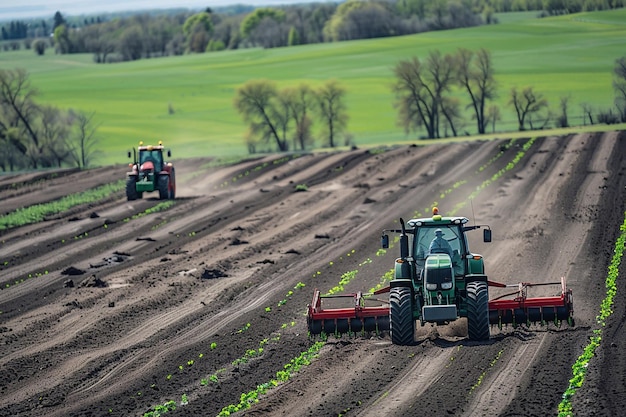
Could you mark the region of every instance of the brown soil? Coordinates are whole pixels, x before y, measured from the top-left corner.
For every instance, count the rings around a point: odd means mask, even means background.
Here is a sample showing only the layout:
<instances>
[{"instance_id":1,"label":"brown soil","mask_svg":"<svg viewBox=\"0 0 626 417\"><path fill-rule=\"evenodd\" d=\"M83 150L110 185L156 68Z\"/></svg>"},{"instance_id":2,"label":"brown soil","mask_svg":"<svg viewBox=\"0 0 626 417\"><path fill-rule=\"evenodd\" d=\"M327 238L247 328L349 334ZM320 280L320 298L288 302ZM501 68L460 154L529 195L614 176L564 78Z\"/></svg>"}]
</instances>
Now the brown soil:
<instances>
[{"instance_id":1,"label":"brown soil","mask_svg":"<svg viewBox=\"0 0 626 417\"><path fill-rule=\"evenodd\" d=\"M325 291L337 285L345 272L359 270L344 291L368 291L392 266L398 249L378 254L381 229L396 227L398 219L428 214L432 204L492 227L494 242L471 241L473 251L484 255L489 279L506 283L558 281L563 275L574 292L575 326L492 329L490 343L470 343L463 319L446 326L419 326L415 346L393 346L387 334L329 339L312 362L268 392L241 415L286 416L437 416L554 416L572 375L572 366L598 327L595 318L606 295L605 281L626 208L626 132L539 138L512 168L510 164L528 140L502 140L427 146L402 146L378 152L361 150L296 156L270 156L213 169L206 159L176 161L178 188L176 204L170 210L132 218L160 202L153 195L131 203L120 193L97 205L83 206L38 223L0 232L0 416L139 416L173 399L178 407L167 416L216 416L226 406L239 403L240 396L275 378L277 372L316 342L308 338L305 311L315 287ZM576 416L622 416L626 403L625 266L621 265L614 307L584 382L572 401ZM124 178L124 166L90 170L0 177L0 214ZM298 184L307 184L308 191L295 192ZM184 393L189 403L180 405Z\"/></svg>"}]
</instances>

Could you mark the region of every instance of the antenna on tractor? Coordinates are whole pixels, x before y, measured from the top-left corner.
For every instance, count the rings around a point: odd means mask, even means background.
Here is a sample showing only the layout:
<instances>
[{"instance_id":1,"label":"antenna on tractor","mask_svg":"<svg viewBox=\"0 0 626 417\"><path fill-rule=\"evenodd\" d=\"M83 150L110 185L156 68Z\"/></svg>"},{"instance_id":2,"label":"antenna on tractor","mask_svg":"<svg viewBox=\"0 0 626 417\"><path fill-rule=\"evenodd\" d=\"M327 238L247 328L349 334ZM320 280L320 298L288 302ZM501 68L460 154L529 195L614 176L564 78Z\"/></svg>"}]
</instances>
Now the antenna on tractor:
<instances>
[{"instance_id":1,"label":"antenna on tractor","mask_svg":"<svg viewBox=\"0 0 626 417\"><path fill-rule=\"evenodd\" d=\"M470 204L472 212L472 216L474 224L475 227L476 224L474 211L473 204L473 199L470 199Z\"/></svg>"}]
</instances>

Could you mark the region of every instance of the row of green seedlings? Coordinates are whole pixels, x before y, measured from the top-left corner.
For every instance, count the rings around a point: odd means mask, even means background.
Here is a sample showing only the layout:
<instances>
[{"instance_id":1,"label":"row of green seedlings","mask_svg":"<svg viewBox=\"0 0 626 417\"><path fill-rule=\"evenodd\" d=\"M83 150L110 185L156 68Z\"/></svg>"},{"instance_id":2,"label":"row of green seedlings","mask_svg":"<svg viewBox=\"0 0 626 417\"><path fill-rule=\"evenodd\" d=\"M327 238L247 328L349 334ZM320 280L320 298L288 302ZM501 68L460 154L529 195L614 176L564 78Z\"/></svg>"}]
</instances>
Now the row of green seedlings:
<instances>
[{"instance_id":1,"label":"row of green seedlings","mask_svg":"<svg viewBox=\"0 0 626 417\"><path fill-rule=\"evenodd\" d=\"M477 191L483 189L492 182L501 176L505 171L512 169L519 160L524 154L527 149L531 146L535 139L531 139L530 144L526 143L524 152L520 151L515 158L512 166L510 162L506 168L492 177L489 182L485 182L478 187ZM497 154L484 164L477 169L476 173L482 172L504 155L505 151L513 145L516 139L510 139L508 143L502 146L501 150ZM449 188L440 193L439 198L442 200L451 193L467 183L467 180L461 180L456 182ZM461 202L446 214L453 215L466 205L466 202ZM429 213L433 207L439 207L439 201L434 201L430 207L424 208L424 213ZM416 210L413 215L416 219L424 215L418 210ZM476 191L467 198L469 199L473 198L477 195Z\"/></svg>"},{"instance_id":2,"label":"row of green seedlings","mask_svg":"<svg viewBox=\"0 0 626 417\"><path fill-rule=\"evenodd\" d=\"M18 285L25 282L27 279L36 278L49 274L49 270L46 270L42 272L29 273L27 277L25 278L23 277L17 280L15 280L13 284L9 283L5 283L4 288L7 289L13 286Z\"/></svg>"},{"instance_id":3,"label":"row of green seedlings","mask_svg":"<svg viewBox=\"0 0 626 417\"><path fill-rule=\"evenodd\" d=\"M43 221L47 216L64 212L76 206L84 204L93 203L110 198L112 194L122 191L125 185L125 181L121 180L86 191L72 194L51 202L38 204L18 209L0 217L0 230L4 230L25 225Z\"/></svg>"},{"instance_id":4,"label":"row of green seedlings","mask_svg":"<svg viewBox=\"0 0 626 417\"><path fill-rule=\"evenodd\" d=\"M487 162L483 165L479 167L476 173L479 173L483 171L504 155L505 151L506 151L511 148L517 139L513 138L512 138L504 145L502 145L500 151Z\"/></svg>"},{"instance_id":5,"label":"row of green seedlings","mask_svg":"<svg viewBox=\"0 0 626 417\"><path fill-rule=\"evenodd\" d=\"M271 162L266 162L251 169L240 173L236 176L230 179L225 181L219 185L220 189L226 187L232 183L234 183L243 178L248 176L252 173L260 171L266 168L271 165L277 165L285 163L289 161L300 157L302 155L294 155L282 157Z\"/></svg>"},{"instance_id":6,"label":"row of green seedlings","mask_svg":"<svg viewBox=\"0 0 626 417\"><path fill-rule=\"evenodd\" d=\"M259 402L259 397L265 394L271 389L290 380L293 375L299 371L302 367L310 365L311 361L318 355L318 353L325 344L323 341L317 341L307 350L302 352L296 357L290 360L290 362L284 365L282 369L276 372L275 377L266 382L259 385L253 390L241 394L239 403L229 405L223 408L218 415L220 417L227 417L235 413L249 408L253 405Z\"/></svg>"},{"instance_id":7,"label":"row of green seedlings","mask_svg":"<svg viewBox=\"0 0 626 417\"><path fill-rule=\"evenodd\" d=\"M321 335L321 340L316 342L306 351L300 353L297 357L292 359L288 364L284 365L282 370L276 372L276 378L259 385L253 390L246 393L241 393L239 404L232 404L224 407L218 415L220 417L225 417L242 410L246 409L259 402L259 396L267 393L267 391L290 379L293 373L297 372L303 366L308 365L313 357L316 357L319 351L325 344L327 339L327 335ZM343 286L350 282L356 275L357 271L351 271L343 274L340 283L330 291L338 292L343 290ZM371 263L371 258L359 264L360 266ZM354 256L355 250L346 253L346 257ZM317 271L312 275L315 278L321 275L321 271ZM306 285L299 282L296 288L301 288ZM329 265L333 266L334 262L330 260ZM291 322L291 326L295 326L296 322ZM338 259L343 261L343 255ZM266 307L267 312L272 310ZM285 328L285 324L280 328ZM278 305L282 305L280 301Z\"/></svg>"},{"instance_id":8,"label":"row of green seedlings","mask_svg":"<svg viewBox=\"0 0 626 417\"><path fill-rule=\"evenodd\" d=\"M470 198L474 198L480 191L488 186L506 172L512 169L521 159L527 150L532 146L534 139L530 139L523 147L523 150L517 153L514 159L508 163L506 167L502 169L488 180L482 183L475 192L470 195ZM340 282L337 286L332 288L328 293L331 294L342 291L345 285L353 279L358 271L350 271L342 275ZM371 293L386 286L388 282L394 278L394 271L392 268L382 276L380 282L368 291ZM450 188L442 192L439 197L443 199L457 189L467 182L463 180L457 182ZM488 369L482 372L477 381L471 388L469 394L470 395L481 385L487 373ZM487 163L479 168L479 171L485 170L487 166L495 161L505 153L502 149L498 154ZM489 363L489 369L493 367L501 357L504 350L500 350L494 359ZM379 249L376 254L377 257L385 255L388 252L384 249ZM394 236L393 242L390 246L390 250L399 240L399 236ZM414 217L420 217L423 215L418 211L414 212ZM440 202L434 201L430 207L437 207ZM463 203L457 206L453 211L456 211L467 203ZM505 146L510 147L514 141L514 138ZM424 211L429 213L432 208L428 207ZM449 215L455 215L451 213L446 213ZM372 260L368 258L368 263ZM454 360L453 356L450 360ZM458 349L462 348L459 345Z\"/></svg>"},{"instance_id":9,"label":"row of green seedlings","mask_svg":"<svg viewBox=\"0 0 626 417\"><path fill-rule=\"evenodd\" d=\"M492 177L486 180L472 193L468 197L466 201L474 199L481 191L490 185L497 180L503 175L514 168L525 155L528 150L532 147L537 138L533 137L528 140L522 145L522 149L518 151L513 159L507 163L505 167L500 169L499 171L492 175ZM454 212L467 204L464 201L459 207L455 207Z\"/></svg>"},{"instance_id":10,"label":"row of green seedlings","mask_svg":"<svg viewBox=\"0 0 626 417\"><path fill-rule=\"evenodd\" d=\"M236 367L246 363L251 359L258 357L263 353L265 345L270 342L278 342L280 339L280 333L269 339L265 338L260 341L258 349L247 349L244 355L232 361L231 366ZM206 378L201 379L200 385L205 386L210 383L219 383L219 374L225 372L227 368L221 368ZM168 404L175 407L175 403L172 399L163 405L157 405L149 412L156 412L157 408L163 412L168 409ZM293 295L293 290L289 290L283 299L276 303L279 307L286 304L288 299ZM239 334L248 331L251 327L251 323L247 323L235 332ZM295 320L288 323L283 323L280 329L285 329L296 324ZM296 290L306 287L304 283L298 282L294 288ZM169 373L166 377L166 381L170 381L173 377L173 373ZM210 349L213 350L217 348L217 344L214 342L210 344ZM186 362L188 367L193 366L195 360L190 360ZM179 364L178 371L184 372L184 366ZM266 307L265 312L271 312L271 307ZM156 414L146 416L147 412L143 417L156 417ZM202 353L198 355L200 359L204 357ZM150 388L156 388L155 383Z\"/></svg>"},{"instance_id":11,"label":"row of green seedlings","mask_svg":"<svg viewBox=\"0 0 626 417\"><path fill-rule=\"evenodd\" d=\"M124 219L125 222L134 219L142 217L146 215L169 209L175 202L170 200L165 202L160 203L153 207L148 209L129 218ZM4 288L9 288L12 286L20 284L26 281L26 279L40 277L49 273L47 269L43 272L29 273L27 277L16 280L13 284L7 282L4 286ZM73 240L78 240L89 237L89 232L85 232L81 234L74 236ZM9 261L4 261L2 266L9 266ZM60 242L63 244L66 243L66 239L62 239ZM103 227L106 229L108 228L106 222Z\"/></svg>"},{"instance_id":12,"label":"row of green seedlings","mask_svg":"<svg viewBox=\"0 0 626 417\"><path fill-rule=\"evenodd\" d=\"M219 416L228 416L233 413L249 407L258 401L258 395L263 394L270 388L279 384L273 380L268 383L258 386L256 390L241 395L241 402L237 405L229 405L223 409ZM349 283L356 277L358 270L353 270L347 272L342 275L337 286L330 289L328 294L335 294L343 291L345 286ZM387 282L393 279L394 270L391 270L384 274L380 282L369 292L373 292L385 286ZM324 346L326 335L322 335L323 340L316 342L312 347L317 352ZM458 181L452 188L443 193L442 198L465 183L465 181ZM375 256L383 256L388 252L383 249L379 249ZM359 264L360 267L366 264L372 263L372 259L368 258ZM502 352L500 351L496 358L491 363L492 367L501 356ZM345 255L349 257L356 253L354 249ZM313 277L320 275L321 271L317 271ZM333 266L332 260L328 265ZM394 242L399 238L394 237ZM478 381L482 381L483 375ZM434 205L438 204L435 201Z\"/></svg>"},{"instance_id":13,"label":"row of green seedlings","mask_svg":"<svg viewBox=\"0 0 626 417\"><path fill-rule=\"evenodd\" d=\"M504 349L500 349L502 350L498 351L495 357L489 364L488 368L486 369L480 374L476 383L472 385L468 394L468 396L472 395L475 390L481 385L483 381L486 376L489 369L493 368L498 361L501 357L504 351Z\"/></svg>"},{"instance_id":14,"label":"row of green seedlings","mask_svg":"<svg viewBox=\"0 0 626 417\"><path fill-rule=\"evenodd\" d=\"M568 387L562 395L562 400L558 406L558 417L569 417L573 415L573 408L571 402L572 398L578 389L582 386L590 360L595 356L596 349L600 346L602 337L602 330L606 325L606 320L613 312L614 298L617 292L617 279L619 275L619 267L625 250L626 242L626 211L624 214L624 220L620 228L620 234L615 243L614 253L608 269L608 273L605 282L607 293L600 306L600 314L595 318L600 328L592 330L594 335L590 338L589 344L584 348L583 352L572 366L573 377L570 379Z\"/></svg>"},{"instance_id":15,"label":"row of green seedlings","mask_svg":"<svg viewBox=\"0 0 626 417\"><path fill-rule=\"evenodd\" d=\"M256 387L256 389L246 393L241 393L239 404L232 404L224 407L218 416L221 417L229 416L238 411L248 408L259 401L259 396L265 394L268 390L277 386L280 382L284 382L291 378L292 374L296 372L303 366L310 364L310 360L318 354L319 350L326 344L327 335L322 334L320 340L314 343L308 350L303 352L284 366L282 370L276 373L277 378L269 381ZM338 285L329 290L329 294L336 293L342 291L345 286L356 277L358 270L353 270L343 274ZM385 286L384 282L390 280L393 274L393 270L387 272L377 287ZM373 262L369 258L359 264L360 267ZM384 256L387 250L381 249L377 252L377 256ZM354 255L356 251L354 249L346 254L346 258ZM312 275L315 278L322 274L318 271ZM298 287L302 288L305 284L299 283ZM334 262L330 260L329 265L333 266ZM343 255L338 259L343 261ZM292 326L296 324L293 321ZM372 288L371 292L375 291Z\"/></svg>"},{"instance_id":16,"label":"row of green seedlings","mask_svg":"<svg viewBox=\"0 0 626 417\"><path fill-rule=\"evenodd\" d=\"M483 182L467 199L475 198L478 193L496 180L506 172L514 168L533 144L536 138L531 138L522 146L522 150L517 153L513 160L508 163L506 167L500 170L489 179ZM338 285L330 289L328 294L334 294L343 291L344 286L354 279L358 270L344 273ZM382 278L381 282L369 292L373 292L383 287L387 282L393 278L393 270L389 270ZM465 179L457 182L450 188L442 192L439 197L443 199L457 189L466 183ZM477 170L482 171L489 165L493 163L505 153L502 149L498 154ZM452 216L467 202L463 202L450 212L445 214ZM429 212L431 208L439 205L439 201L433 201L430 207L424 209L425 212ZM377 257L383 256L387 251L383 249L379 249L376 254ZM512 139L505 145L506 149L510 148L516 139ZM416 217L421 217L422 213L416 210L413 215ZM371 263L372 261L369 257L365 262L361 263L360 266L366 263ZM399 240L398 236L394 236L394 244ZM349 256L354 253L354 249L346 255ZM321 274L318 270L317 274Z\"/></svg>"},{"instance_id":17,"label":"row of green seedlings","mask_svg":"<svg viewBox=\"0 0 626 417\"><path fill-rule=\"evenodd\" d=\"M170 209L176 203L172 199L167 201L161 202L156 205L141 212L137 213L130 217L124 218L122 221L126 223L139 218L152 214ZM74 236L74 240L79 240L83 238L87 238L89 236L88 231L84 233L76 236ZM151 230L154 230L168 222L165 220L160 223L152 227ZM105 222L102 227L106 230L108 229L108 224ZM61 243L66 243L65 239L61 239Z\"/></svg>"}]
</instances>

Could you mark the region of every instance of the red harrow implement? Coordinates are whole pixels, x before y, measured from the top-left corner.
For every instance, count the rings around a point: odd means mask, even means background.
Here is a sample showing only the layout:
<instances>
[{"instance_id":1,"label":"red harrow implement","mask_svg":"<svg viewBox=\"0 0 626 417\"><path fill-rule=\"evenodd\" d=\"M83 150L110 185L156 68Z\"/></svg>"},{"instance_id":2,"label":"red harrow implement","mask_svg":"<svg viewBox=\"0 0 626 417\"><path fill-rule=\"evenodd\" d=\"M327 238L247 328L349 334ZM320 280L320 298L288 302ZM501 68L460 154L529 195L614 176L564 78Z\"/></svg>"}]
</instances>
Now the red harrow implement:
<instances>
[{"instance_id":1,"label":"red harrow implement","mask_svg":"<svg viewBox=\"0 0 626 417\"><path fill-rule=\"evenodd\" d=\"M564 276L560 282L541 283L537 284L527 283L512 284L508 285L490 281L489 286L504 288L518 288L513 292L502 295L489 301L489 318L490 324L502 327L503 324L510 324L514 326L535 323L543 324L553 322L557 325L564 320L570 325L574 326L573 309L573 297L571 289L567 289ZM527 297L528 288L532 287L561 284L561 292L559 296L543 297ZM503 298L514 296L513 300Z\"/></svg>"},{"instance_id":2,"label":"red harrow implement","mask_svg":"<svg viewBox=\"0 0 626 417\"><path fill-rule=\"evenodd\" d=\"M543 325L552 322L557 326L565 320L570 326L574 326L573 309L573 299L572 290L566 287L565 278L561 278L561 282L504 284L488 280L488 286L499 288L516 288L516 291L498 296L488 302L489 316L489 323L501 327L510 324L514 327L539 323ZM366 332L380 332L390 330L390 312L389 301L371 297L391 291L389 286L373 293L365 294L360 292L351 294L322 295L317 288L314 292L312 303L308 305L308 328L311 335L326 334L342 334ZM527 291L532 287L560 285L561 289L560 295L541 297L527 297ZM339 307L323 308L324 300L347 300L352 300L350 307ZM377 305L365 305L374 303Z\"/></svg>"}]
</instances>

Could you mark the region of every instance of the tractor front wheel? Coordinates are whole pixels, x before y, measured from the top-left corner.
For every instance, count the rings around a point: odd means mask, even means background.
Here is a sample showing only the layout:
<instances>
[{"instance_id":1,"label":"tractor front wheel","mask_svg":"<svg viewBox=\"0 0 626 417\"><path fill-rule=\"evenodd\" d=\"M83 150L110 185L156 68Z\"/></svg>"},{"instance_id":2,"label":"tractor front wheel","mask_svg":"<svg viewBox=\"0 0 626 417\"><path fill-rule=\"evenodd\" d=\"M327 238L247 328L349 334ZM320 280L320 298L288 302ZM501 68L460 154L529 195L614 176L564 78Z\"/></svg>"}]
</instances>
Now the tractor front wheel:
<instances>
[{"instance_id":1,"label":"tractor front wheel","mask_svg":"<svg viewBox=\"0 0 626 417\"><path fill-rule=\"evenodd\" d=\"M467 292L467 308L468 330L468 336L470 340L477 341L486 341L490 339L488 296L488 286L487 282L475 281L467 284L466 290Z\"/></svg>"},{"instance_id":2,"label":"tractor front wheel","mask_svg":"<svg viewBox=\"0 0 626 417\"><path fill-rule=\"evenodd\" d=\"M136 200L141 198L141 194L137 192L136 186L137 178L133 176L129 176L127 180L126 185L126 192L127 200L129 201Z\"/></svg>"},{"instance_id":3,"label":"tractor front wheel","mask_svg":"<svg viewBox=\"0 0 626 417\"><path fill-rule=\"evenodd\" d=\"M414 344L415 336L415 322L413 318L412 296L410 287L395 287L390 290L389 300L390 304L390 333L393 344L400 345L410 345Z\"/></svg>"}]
</instances>

